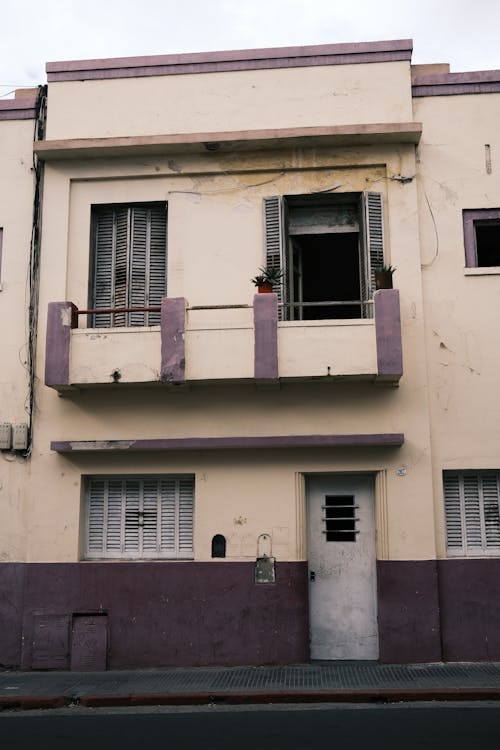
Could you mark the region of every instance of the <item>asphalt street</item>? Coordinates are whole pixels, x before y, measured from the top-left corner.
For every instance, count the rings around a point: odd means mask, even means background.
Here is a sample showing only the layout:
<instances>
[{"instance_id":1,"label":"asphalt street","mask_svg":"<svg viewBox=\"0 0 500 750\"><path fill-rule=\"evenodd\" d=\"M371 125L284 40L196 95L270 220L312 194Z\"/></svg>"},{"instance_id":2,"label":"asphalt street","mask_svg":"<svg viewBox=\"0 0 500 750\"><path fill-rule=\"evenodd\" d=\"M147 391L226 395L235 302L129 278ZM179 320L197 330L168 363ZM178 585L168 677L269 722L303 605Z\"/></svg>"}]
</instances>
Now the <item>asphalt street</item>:
<instances>
[{"instance_id":1,"label":"asphalt street","mask_svg":"<svg viewBox=\"0 0 500 750\"><path fill-rule=\"evenodd\" d=\"M76 707L58 711L1 713L0 718L1 747L10 750L54 750L65 749L126 750L140 746L186 750L204 747L216 750L302 750L315 747L334 747L342 750L369 747L373 750L411 750L415 748L464 750L498 748L500 733L500 708L498 703L437 704L393 704L381 706L353 706L237 707L170 708L126 709L84 709Z\"/></svg>"}]
</instances>

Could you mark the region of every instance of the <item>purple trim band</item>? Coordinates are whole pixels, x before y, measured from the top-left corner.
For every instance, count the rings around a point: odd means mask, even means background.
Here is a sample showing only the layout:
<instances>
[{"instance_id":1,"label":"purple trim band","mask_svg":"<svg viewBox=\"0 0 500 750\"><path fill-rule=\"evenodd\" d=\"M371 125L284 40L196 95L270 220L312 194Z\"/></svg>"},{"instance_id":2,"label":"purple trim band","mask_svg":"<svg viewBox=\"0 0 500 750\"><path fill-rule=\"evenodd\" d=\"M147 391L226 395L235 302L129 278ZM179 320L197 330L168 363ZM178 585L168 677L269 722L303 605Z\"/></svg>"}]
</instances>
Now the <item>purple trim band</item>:
<instances>
[{"instance_id":1,"label":"purple trim band","mask_svg":"<svg viewBox=\"0 0 500 750\"><path fill-rule=\"evenodd\" d=\"M452 73L417 76L412 87L412 97L458 95L467 94L475 94L496 93L500 92L500 70L490 70L459 73Z\"/></svg>"},{"instance_id":2,"label":"purple trim band","mask_svg":"<svg viewBox=\"0 0 500 750\"><path fill-rule=\"evenodd\" d=\"M380 434L322 435L281 435L259 436L170 438L162 439L116 440L52 441L50 446L52 450L62 453L74 452L107 451L153 451L222 449L265 448L314 448L353 447L400 447L404 442L404 433L378 433Z\"/></svg>"},{"instance_id":3,"label":"purple trim band","mask_svg":"<svg viewBox=\"0 0 500 750\"><path fill-rule=\"evenodd\" d=\"M69 365L71 329L77 326L76 306L70 302L51 302L48 306L46 341L45 376L45 384L50 387L58 388L69 386Z\"/></svg>"},{"instance_id":4,"label":"purple trim band","mask_svg":"<svg viewBox=\"0 0 500 750\"><path fill-rule=\"evenodd\" d=\"M49 62L46 66L48 82L167 75L311 66L411 60L413 41L408 39L361 43L348 43L299 47L270 48L152 56L53 62Z\"/></svg>"},{"instance_id":5,"label":"purple trim band","mask_svg":"<svg viewBox=\"0 0 500 750\"><path fill-rule=\"evenodd\" d=\"M378 377L384 379L398 379L403 375L402 347L399 290L395 289L388 290L378 290L374 296L375 320L377 355Z\"/></svg>"},{"instance_id":6,"label":"purple trim band","mask_svg":"<svg viewBox=\"0 0 500 750\"><path fill-rule=\"evenodd\" d=\"M17 98L10 100L0 101L0 120L14 120L35 119L35 107L36 99L32 98Z\"/></svg>"},{"instance_id":7,"label":"purple trim band","mask_svg":"<svg viewBox=\"0 0 500 750\"><path fill-rule=\"evenodd\" d=\"M179 384L185 382L185 333L186 301L183 297L175 298L163 297L161 303L161 373L160 378L163 383Z\"/></svg>"},{"instance_id":8,"label":"purple trim band","mask_svg":"<svg viewBox=\"0 0 500 750\"><path fill-rule=\"evenodd\" d=\"M273 293L255 294L253 306L254 312L254 376L256 380L276 380L278 376L277 324L278 320L278 312L277 295Z\"/></svg>"},{"instance_id":9,"label":"purple trim band","mask_svg":"<svg viewBox=\"0 0 500 750\"><path fill-rule=\"evenodd\" d=\"M475 234L474 222L481 220L491 220L500 221L500 209L463 209L463 223L466 267L471 268L477 267L477 260Z\"/></svg>"}]
</instances>

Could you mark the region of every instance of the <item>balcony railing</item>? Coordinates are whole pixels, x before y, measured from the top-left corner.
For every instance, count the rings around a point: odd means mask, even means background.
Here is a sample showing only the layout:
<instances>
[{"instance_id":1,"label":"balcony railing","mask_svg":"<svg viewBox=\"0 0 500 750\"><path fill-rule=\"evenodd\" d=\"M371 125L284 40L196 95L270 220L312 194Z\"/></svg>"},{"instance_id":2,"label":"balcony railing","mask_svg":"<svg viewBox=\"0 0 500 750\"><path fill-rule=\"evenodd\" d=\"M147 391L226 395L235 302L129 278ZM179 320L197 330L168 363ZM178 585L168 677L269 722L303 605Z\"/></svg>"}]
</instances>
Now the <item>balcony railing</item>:
<instances>
[{"instance_id":1,"label":"balcony railing","mask_svg":"<svg viewBox=\"0 0 500 750\"><path fill-rule=\"evenodd\" d=\"M94 309L79 309L70 302L50 302L48 313L45 381L48 386L61 390L114 383L160 383L173 385L201 382L273 382L290 379L366 378L397 383L402 375L401 328L398 290L380 290L373 300L374 318L278 321L278 302L275 294L255 295L253 304L188 306L184 298L163 298L161 306ZM78 327L85 315L93 323L98 315L124 315L151 312L159 313L160 326Z\"/></svg>"}]
</instances>

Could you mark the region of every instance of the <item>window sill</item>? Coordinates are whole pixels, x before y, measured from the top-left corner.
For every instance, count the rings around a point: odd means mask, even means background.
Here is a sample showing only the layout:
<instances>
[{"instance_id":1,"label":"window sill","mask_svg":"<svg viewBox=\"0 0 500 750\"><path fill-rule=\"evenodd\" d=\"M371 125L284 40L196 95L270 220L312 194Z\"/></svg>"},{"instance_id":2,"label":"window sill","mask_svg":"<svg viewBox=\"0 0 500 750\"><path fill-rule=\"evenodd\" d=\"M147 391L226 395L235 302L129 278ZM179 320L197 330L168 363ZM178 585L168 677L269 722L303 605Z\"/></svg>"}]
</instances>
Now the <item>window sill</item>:
<instances>
[{"instance_id":1,"label":"window sill","mask_svg":"<svg viewBox=\"0 0 500 750\"><path fill-rule=\"evenodd\" d=\"M500 275L500 266L493 266L491 267L468 267L464 268L464 276L475 276L496 275Z\"/></svg>"},{"instance_id":2,"label":"window sill","mask_svg":"<svg viewBox=\"0 0 500 750\"><path fill-rule=\"evenodd\" d=\"M374 318L364 319L358 318L360 319L353 318L355 319L333 319L311 320L279 321L278 325L280 328L301 326L304 327L323 327L346 326L374 326Z\"/></svg>"}]
</instances>

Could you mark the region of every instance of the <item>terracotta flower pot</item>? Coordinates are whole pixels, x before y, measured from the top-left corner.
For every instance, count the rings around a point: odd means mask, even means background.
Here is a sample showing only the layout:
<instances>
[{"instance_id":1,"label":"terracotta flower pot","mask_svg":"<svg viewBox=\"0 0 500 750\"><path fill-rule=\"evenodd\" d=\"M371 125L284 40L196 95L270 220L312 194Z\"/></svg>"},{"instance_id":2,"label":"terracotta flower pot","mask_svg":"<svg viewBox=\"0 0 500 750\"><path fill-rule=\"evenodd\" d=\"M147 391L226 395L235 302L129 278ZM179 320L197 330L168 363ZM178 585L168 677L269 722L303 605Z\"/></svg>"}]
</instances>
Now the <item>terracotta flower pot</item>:
<instances>
[{"instance_id":1,"label":"terracotta flower pot","mask_svg":"<svg viewBox=\"0 0 500 750\"><path fill-rule=\"evenodd\" d=\"M272 283L268 282L258 285L257 290L259 294L264 293L272 293L273 289L273 287Z\"/></svg>"}]
</instances>

